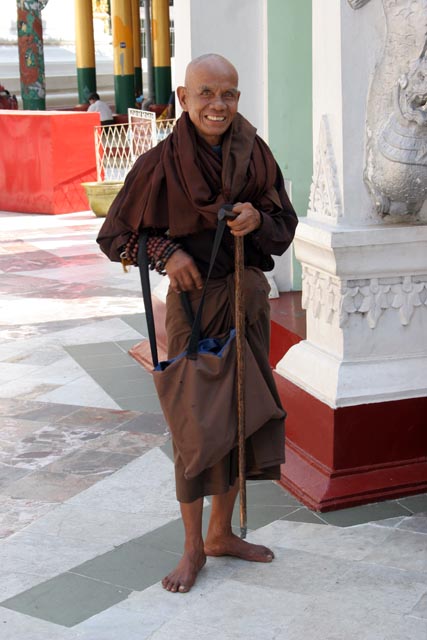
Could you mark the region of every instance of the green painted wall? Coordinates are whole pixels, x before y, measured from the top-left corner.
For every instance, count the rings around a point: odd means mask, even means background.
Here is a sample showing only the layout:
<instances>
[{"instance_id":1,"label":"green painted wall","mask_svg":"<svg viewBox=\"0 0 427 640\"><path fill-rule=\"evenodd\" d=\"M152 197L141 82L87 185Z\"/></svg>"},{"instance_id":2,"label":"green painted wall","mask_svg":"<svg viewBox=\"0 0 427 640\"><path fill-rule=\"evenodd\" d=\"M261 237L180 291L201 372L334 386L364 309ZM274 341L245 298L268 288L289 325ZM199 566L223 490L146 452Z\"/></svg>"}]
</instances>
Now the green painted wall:
<instances>
[{"instance_id":1,"label":"green painted wall","mask_svg":"<svg viewBox=\"0 0 427 640\"><path fill-rule=\"evenodd\" d=\"M307 212L312 173L312 0L268 0L268 72L269 94L268 98L269 144L287 180L292 180L292 200L298 216L305 216ZM301 269L299 264L294 258L294 289L301 289Z\"/></svg>"}]
</instances>

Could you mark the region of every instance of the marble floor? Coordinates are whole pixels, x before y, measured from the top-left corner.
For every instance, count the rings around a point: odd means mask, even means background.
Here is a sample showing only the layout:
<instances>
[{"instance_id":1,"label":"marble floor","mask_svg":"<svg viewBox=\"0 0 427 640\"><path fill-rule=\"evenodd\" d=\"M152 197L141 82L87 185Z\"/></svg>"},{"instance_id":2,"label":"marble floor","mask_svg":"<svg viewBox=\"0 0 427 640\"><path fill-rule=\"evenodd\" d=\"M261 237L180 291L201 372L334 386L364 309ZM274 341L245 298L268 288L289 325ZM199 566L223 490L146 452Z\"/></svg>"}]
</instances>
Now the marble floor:
<instances>
[{"instance_id":1,"label":"marble floor","mask_svg":"<svg viewBox=\"0 0 427 640\"><path fill-rule=\"evenodd\" d=\"M147 335L137 270L125 274L120 265L108 262L94 241L102 221L89 212L52 216L0 212L0 637L4 640L91 640L191 638L286 640L424 640L427 636L427 494L322 514L312 512L274 483L248 483L248 538L272 546L277 559L270 565L252 565L230 558L209 559L192 591L186 595L165 593L158 580L176 564L182 548L183 535L174 489L170 439L149 374L129 356L128 349ZM204 521L209 517L210 503L206 500ZM153 287L161 278L153 274Z\"/></svg>"}]
</instances>

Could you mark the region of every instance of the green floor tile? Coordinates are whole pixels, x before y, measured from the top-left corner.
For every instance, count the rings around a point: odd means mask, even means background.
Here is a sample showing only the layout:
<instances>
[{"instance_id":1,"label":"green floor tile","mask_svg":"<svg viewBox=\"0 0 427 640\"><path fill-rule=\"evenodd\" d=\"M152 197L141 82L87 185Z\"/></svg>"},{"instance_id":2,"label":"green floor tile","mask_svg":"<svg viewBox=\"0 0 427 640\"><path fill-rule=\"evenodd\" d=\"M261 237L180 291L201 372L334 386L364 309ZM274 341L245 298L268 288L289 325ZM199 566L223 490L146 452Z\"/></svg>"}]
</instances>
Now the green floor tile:
<instances>
[{"instance_id":1,"label":"green floor tile","mask_svg":"<svg viewBox=\"0 0 427 640\"><path fill-rule=\"evenodd\" d=\"M290 506L297 507L301 506L301 503L284 489L274 482L270 481L260 481L262 482L250 483L247 484L247 500L253 505L263 505Z\"/></svg>"},{"instance_id":2,"label":"green floor tile","mask_svg":"<svg viewBox=\"0 0 427 640\"><path fill-rule=\"evenodd\" d=\"M101 555L79 566L72 569L73 573L128 589L141 591L160 580L177 565L179 555L144 544L137 544L131 541L118 547L112 551Z\"/></svg>"},{"instance_id":3,"label":"green floor tile","mask_svg":"<svg viewBox=\"0 0 427 640\"><path fill-rule=\"evenodd\" d=\"M138 314L132 314L121 316L120 317L124 322L144 336L148 336L148 331L146 321L145 313Z\"/></svg>"},{"instance_id":4,"label":"green floor tile","mask_svg":"<svg viewBox=\"0 0 427 640\"><path fill-rule=\"evenodd\" d=\"M295 510L294 506L257 505L254 505L247 499L247 525L249 530L257 529L267 525L276 520L282 519L285 516ZM235 527L239 527L240 521L240 510L239 501L237 498L233 513L232 523Z\"/></svg>"},{"instance_id":5,"label":"green floor tile","mask_svg":"<svg viewBox=\"0 0 427 640\"><path fill-rule=\"evenodd\" d=\"M120 408L125 410L138 411L152 413L162 413L159 401L157 395L148 395L146 396L139 396L127 398L118 398L113 396L113 398Z\"/></svg>"},{"instance_id":6,"label":"green floor tile","mask_svg":"<svg viewBox=\"0 0 427 640\"><path fill-rule=\"evenodd\" d=\"M299 522L304 523L314 524L318 524L327 525L321 518L311 511L305 507L301 507L280 519L287 521Z\"/></svg>"},{"instance_id":7,"label":"green floor tile","mask_svg":"<svg viewBox=\"0 0 427 640\"><path fill-rule=\"evenodd\" d=\"M129 397L135 394L129 394L128 389L134 389L136 394L140 394L144 396L154 396L158 397L157 391L152 378L151 374L148 373L146 377L136 381L130 381L127 389L125 387L124 392L128 398ZM122 397L121 393L117 391L117 395L119 398Z\"/></svg>"},{"instance_id":8,"label":"green floor tile","mask_svg":"<svg viewBox=\"0 0 427 640\"><path fill-rule=\"evenodd\" d=\"M124 340L118 341L114 344L117 344L121 350L127 353L129 350L140 342L141 342L141 338L135 338L131 340Z\"/></svg>"},{"instance_id":9,"label":"green floor tile","mask_svg":"<svg viewBox=\"0 0 427 640\"><path fill-rule=\"evenodd\" d=\"M130 364L122 367L116 367L112 369L100 370L92 370L88 372L93 379L103 388L113 388L117 382L140 382L144 384L150 375L141 366Z\"/></svg>"},{"instance_id":10,"label":"green floor tile","mask_svg":"<svg viewBox=\"0 0 427 640\"><path fill-rule=\"evenodd\" d=\"M408 509L413 513L427 512L427 493L411 496L409 496L398 500L398 503Z\"/></svg>"},{"instance_id":11,"label":"green floor tile","mask_svg":"<svg viewBox=\"0 0 427 640\"><path fill-rule=\"evenodd\" d=\"M120 354L122 351L118 345L113 342L103 342L99 343L95 343L65 346L64 349L73 357L77 359L81 357L86 358L92 356L109 355Z\"/></svg>"},{"instance_id":12,"label":"green floor tile","mask_svg":"<svg viewBox=\"0 0 427 640\"><path fill-rule=\"evenodd\" d=\"M184 531L182 521L181 519L176 519L157 529L132 540L133 543L147 547L149 547L157 550L157 552L167 551L171 553L181 554L183 549L184 541Z\"/></svg>"},{"instance_id":13,"label":"green floor tile","mask_svg":"<svg viewBox=\"0 0 427 640\"><path fill-rule=\"evenodd\" d=\"M387 501L367 505L323 513L319 514L321 518L329 524L342 527L351 526L394 517L411 515L410 511L395 501Z\"/></svg>"},{"instance_id":14,"label":"green floor tile","mask_svg":"<svg viewBox=\"0 0 427 640\"><path fill-rule=\"evenodd\" d=\"M172 553L181 555L184 545L184 530L181 518L170 522L163 526L138 538L132 540L133 543L149 547L155 549L160 552L165 551ZM203 511L202 532L205 537L208 527L211 511L211 505L204 505Z\"/></svg>"},{"instance_id":15,"label":"green floor tile","mask_svg":"<svg viewBox=\"0 0 427 640\"><path fill-rule=\"evenodd\" d=\"M108 368L115 369L113 368L124 367L130 365L134 365L135 361L126 353L118 349L116 353L112 354L98 355L80 355L74 359L88 372L99 370L105 370Z\"/></svg>"},{"instance_id":16,"label":"green floor tile","mask_svg":"<svg viewBox=\"0 0 427 640\"><path fill-rule=\"evenodd\" d=\"M121 399L129 397L154 395L156 392L152 378L150 374L146 374L146 377L141 377L135 380L131 380L126 378L116 378L106 381L100 382L96 375L93 376L96 381L104 388L111 397Z\"/></svg>"},{"instance_id":17,"label":"green floor tile","mask_svg":"<svg viewBox=\"0 0 427 640\"><path fill-rule=\"evenodd\" d=\"M66 627L71 627L127 598L132 591L128 589L67 572L34 587L1 603L3 607L19 612L26 615L36 617Z\"/></svg>"}]
</instances>

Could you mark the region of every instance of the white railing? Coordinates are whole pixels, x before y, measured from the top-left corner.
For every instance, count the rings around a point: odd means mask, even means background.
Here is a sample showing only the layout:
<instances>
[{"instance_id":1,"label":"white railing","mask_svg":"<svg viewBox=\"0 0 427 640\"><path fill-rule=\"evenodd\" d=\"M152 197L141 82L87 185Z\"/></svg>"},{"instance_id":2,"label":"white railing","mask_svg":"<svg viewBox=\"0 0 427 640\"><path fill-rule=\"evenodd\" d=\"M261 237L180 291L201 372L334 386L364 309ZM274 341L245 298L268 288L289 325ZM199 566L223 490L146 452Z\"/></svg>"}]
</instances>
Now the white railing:
<instances>
[{"instance_id":1,"label":"white railing","mask_svg":"<svg viewBox=\"0 0 427 640\"><path fill-rule=\"evenodd\" d=\"M128 109L128 123L108 125L95 127L95 146L98 182L124 180L137 158L170 134L175 124L175 120L156 120L153 112L143 111L136 109Z\"/></svg>"}]
</instances>

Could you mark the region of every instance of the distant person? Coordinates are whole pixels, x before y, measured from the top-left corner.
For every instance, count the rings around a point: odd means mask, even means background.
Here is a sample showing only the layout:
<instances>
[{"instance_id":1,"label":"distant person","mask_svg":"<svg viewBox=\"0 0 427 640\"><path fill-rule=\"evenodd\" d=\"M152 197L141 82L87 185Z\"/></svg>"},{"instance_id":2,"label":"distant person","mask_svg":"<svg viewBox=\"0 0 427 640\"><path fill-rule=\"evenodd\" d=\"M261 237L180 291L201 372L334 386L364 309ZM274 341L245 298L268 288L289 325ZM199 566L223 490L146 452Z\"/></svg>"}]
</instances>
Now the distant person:
<instances>
[{"instance_id":1,"label":"distant person","mask_svg":"<svg viewBox=\"0 0 427 640\"><path fill-rule=\"evenodd\" d=\"M114 124L113 114L109 106L105 102L101 100L98 93L94 92L89 95L88 100L90 105L87 110L89 112L96 112L100 113L101 125L110 125Z\"/></svg>"},{"instance_id":2,"label":"distant person","mask_svg":"<svg viewBox=\"0 0 427 640\"><path fill-rule=\"evenodd\" d=\"M175 91L172 91L169 97L168 102L165 108L162 112L158 119L161 120L170 119L174 119L175 117Z\"/></svg>"},{"instance_id":3,"label":"distant person","mask_svg":"<svg viewBox=\"0 0 427 640\"><path fill-rule=\"evenodd\" d=\"M18 110L18 103L17 99L15 95L11 95L9 91L2 85L0 83L0 109L11 110Z\"/></svg>"},{"instance_id":4,"label":"distant person","mask_svg":"<svg viewBox=\"0 0 427 640\"><path fill-rule=\"evenodd\" d=\"M169 98L167 108L167 119L171 119L175 118L175 91L172 91Z\"/></svg>"},{"instance_id":5,"label":"distant person","mask_svg":"<svg viewBox=\"0 0 427 640\"><path fill-rule=\"evenodd\" d=\"M154 100L149 97L145 98L142 94L140 96L136 98L137 109L138 108L142 110L148 111L150 106L154 104Z\"/></svg>"}]
</instances>

